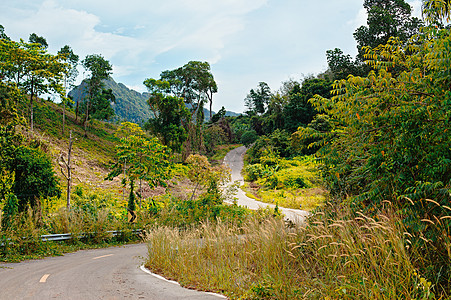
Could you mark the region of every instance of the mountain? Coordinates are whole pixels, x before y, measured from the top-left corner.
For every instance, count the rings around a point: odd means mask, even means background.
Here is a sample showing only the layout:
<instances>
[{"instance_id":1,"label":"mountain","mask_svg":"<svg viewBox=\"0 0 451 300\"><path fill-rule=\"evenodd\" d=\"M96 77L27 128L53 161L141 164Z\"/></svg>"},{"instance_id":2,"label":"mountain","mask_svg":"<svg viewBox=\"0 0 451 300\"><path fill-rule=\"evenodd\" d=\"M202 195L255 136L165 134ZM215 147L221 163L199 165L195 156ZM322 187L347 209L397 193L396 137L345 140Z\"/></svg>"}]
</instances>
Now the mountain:
<instances>
[{"instance_id":1,"label":"mountain","mask_svg":"<svg viewBox=\"0 0 451 300\"><path fill-rule=\"evenodd\" d=\"M127 87L121 83L116 83L112 77L104 81L105 89L111 89L116 99L115 103L111 103L116 115L113 120L125 120L139 124L142 124L152 117L153 115L147 102L147 93L140 93ZM86 83L82 82L79 86L75 87L69 94L75 102L81 101L86 93Z\"/></svg>"},{"instance_id":2,"label":"mountain","mask_svg":"<svg viewBox=\"0 0 451 300\"><path fill-rule=\"evenodd\" d=\"M112 77L104 81L105 89L111 89L116 99L116 103L111 103L116 115L113 119L113 121L120 120L124 120L140 124L145 123L149 118L154 117L147 102L148 97L148 93L140 93L127 87L121 83L116 83ZM81 84L69 92L69 94L75 102L81 101L86 93L86 83L82 82ZM236 116L241 115L238 113L227 111L225 116ZM208 120L209 116L209 109L204 108L205 119Z\"/></svg>"}]
</instances>

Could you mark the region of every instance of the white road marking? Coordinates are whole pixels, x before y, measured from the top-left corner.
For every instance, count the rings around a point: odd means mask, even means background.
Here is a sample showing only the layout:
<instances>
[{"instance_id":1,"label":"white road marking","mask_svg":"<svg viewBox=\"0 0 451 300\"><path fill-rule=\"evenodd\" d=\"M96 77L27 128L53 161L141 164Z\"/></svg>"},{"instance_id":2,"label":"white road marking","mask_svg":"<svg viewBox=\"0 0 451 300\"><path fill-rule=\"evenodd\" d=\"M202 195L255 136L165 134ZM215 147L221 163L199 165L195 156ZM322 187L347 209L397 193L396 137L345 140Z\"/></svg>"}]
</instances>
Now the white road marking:
<instances>
[{"instance_id":1,"label":"white road marking","mask_svg":"<svg viewBox=\"0 0 451 300\"><path fill-rule=\"evenodd\" d=\"M105 255L92 258L94 260L106 257L112 256L115 254L107 254L109 255Z\"/></svg>"},{"instance_id":2,"label":"white road marking","mask_svg":"<svg viewBox=\"0 0 451 300\"><path fill-rule=\"evenodd\" d=\"M46 274L42 276L39 282L41 283L45 283L47 279L50 275L51 274Z\"/></svg>"},{"instance_id":3,"label":"white road marking","mask_svg":"<svg viewBox=\"0 0 451 300\"><path fill-rule=\"evenodd\" d=\"M159 275L153 273L149 270L143 265L141 265L140 269L144 272L153 276L161 280L178 285L179 286L181 285L177 282L172 280L169 280ZM220 298L227 299L227 297L223 295L215 293L209 292L204 292L211 295L216 296Z\"/></svg>"}]
</instances>

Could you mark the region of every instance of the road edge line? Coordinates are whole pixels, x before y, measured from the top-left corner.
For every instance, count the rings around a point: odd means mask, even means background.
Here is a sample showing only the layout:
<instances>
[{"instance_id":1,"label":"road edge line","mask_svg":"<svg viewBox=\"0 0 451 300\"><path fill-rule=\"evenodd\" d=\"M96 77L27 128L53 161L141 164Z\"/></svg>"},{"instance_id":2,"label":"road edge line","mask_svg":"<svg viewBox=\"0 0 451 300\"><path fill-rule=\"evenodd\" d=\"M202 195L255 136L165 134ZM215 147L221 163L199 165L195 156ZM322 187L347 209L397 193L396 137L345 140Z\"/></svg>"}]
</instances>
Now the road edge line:
<instances>
[{"instance_id":1,"label":"road edge line","mask_svg":"<svg viewBox=\"0 0 451 300\"><path fill-rule=\"evenodd\" d=\"M153 273L149 270L143 265L141 265L140 268L142 271L159 279L176 285L181 286L178 282L171 280L169 280L157 274ZM217 293L200 291L201 292L215 296L225 299L227 299L227 297L223 295Z\"/></svg>"}]
</instances>

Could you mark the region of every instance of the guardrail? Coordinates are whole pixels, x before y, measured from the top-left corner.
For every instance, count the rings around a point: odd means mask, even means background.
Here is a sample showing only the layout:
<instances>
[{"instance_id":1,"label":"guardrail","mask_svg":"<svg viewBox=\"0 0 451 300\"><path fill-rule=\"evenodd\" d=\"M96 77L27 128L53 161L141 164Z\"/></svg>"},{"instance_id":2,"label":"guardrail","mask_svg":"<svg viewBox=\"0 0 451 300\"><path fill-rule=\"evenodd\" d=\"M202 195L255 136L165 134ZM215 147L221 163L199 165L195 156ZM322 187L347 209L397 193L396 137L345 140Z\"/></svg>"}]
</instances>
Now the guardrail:
<instances>
[{"instance_id":1,"label":"guardrail","mask_svg":"<svg viewBox=\"0 0 451 300\"><path fill-rule=\"evenodd\" d=\"M73 234L69 233L65 233L61 234L53 234L41 235L40 237L42 241L60 241L69 240L74 238ZM87 238L96 234L95 232L91 233L83 233L78 235L77 237L78 239ZM105 233L112 234L113 238L115 236L117 236L124 232L123 231L118 230L114 231L105 231L107 232ZM137 235L142 233L144 231L140 229L136 229L131 231L133 232L132 233ZM0 243L0 246L4 246L4 243ZM25 237L22 239L26 239Z\"/></svg>"}]
</instances>

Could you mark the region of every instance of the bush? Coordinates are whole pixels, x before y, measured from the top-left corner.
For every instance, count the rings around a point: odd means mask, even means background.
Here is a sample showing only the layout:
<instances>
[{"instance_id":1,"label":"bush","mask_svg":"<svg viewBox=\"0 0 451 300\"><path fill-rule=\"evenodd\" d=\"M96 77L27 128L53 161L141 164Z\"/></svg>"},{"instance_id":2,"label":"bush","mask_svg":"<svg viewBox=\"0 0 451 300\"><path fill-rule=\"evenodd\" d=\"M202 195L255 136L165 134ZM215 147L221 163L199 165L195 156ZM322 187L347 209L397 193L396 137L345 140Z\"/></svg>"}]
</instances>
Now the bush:
<instances>
[{"instance_id":1,"label":"bush","mask_svg":"<svg viewBox=\"0 0 451 300\"><path fill-rule=\"evenodd\" d=\"M258 139L258 136L255 130L250 130L245 132L241 135L240 142L240 143L244 144L247 148L248 147Z\"/></svg>"}]
</instances>

